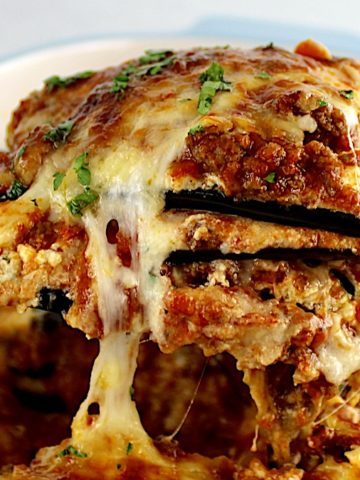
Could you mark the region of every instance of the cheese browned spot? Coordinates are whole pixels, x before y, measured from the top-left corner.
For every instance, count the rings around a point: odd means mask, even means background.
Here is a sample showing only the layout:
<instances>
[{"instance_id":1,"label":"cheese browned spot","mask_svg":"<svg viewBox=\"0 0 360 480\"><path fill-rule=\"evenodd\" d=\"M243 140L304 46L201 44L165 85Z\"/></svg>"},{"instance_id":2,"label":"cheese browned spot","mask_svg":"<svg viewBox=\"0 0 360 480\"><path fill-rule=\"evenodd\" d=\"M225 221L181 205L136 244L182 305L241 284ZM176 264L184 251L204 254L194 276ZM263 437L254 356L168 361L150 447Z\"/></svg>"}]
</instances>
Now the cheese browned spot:
<instances>
[{"instance_id":1,"label":"cheese browned spot","mask_svg":"<svg viewBox=\"0 0 360 480\"><path fill-rule=\"evenodd\" d=\"M12 157L14 177L28 188L17 200L2 202L0 217L0 305L17 304L20 309L37 306L42 289L62 289L72 303L65 319L91 337L100 337L100 353L94 365L89 392L72 424L71 450L85 454L69 458L69 441L40 453L29 470L16 466L13 478L60 478L64 473L73 478L121 478L135 478L144 470L147 478L266 478L271 462L276 462L275 478L312 478L326 474L332 464L331 449L315 448L320 462L305 461L304 437L317 438L316 425L322 425L335 390L359 369L358 307L359 199L357 152L359 148L359 66L355 61L319 55L306 56L271 47L246 51L220 48L147 54L155 60L150 66L142 59L106 70L60 90L36 92L16 110L9 129L9 153L2 163L6 172ZM259 437L271 451L266 459L249 454L248 464L240 468L228 459L206 459L195 454L182 456L171 443L155 444L143 428L130 392L135 371L139 342L145 333L165 351L172 351L188 343L197 343L208 356L229 351L236 359L258 408L253 452ZM213 211L197 203L193 209L166 208L166 193L206 191L236 203L256 202L256 217ZM212 65L221 65L228 88L212 85L211 104L208 114L199 115L198 102L204 72ZM301 211L304 225L289 225L277 216L261 218L262 204ZM344 452L357 473L357 453L346 435ZM77 158L86 153L87 181L79 181ZM181 264L173 266L172 255L182 250L189 255ZM205 251L215 257L202 261L190 256ZM88 408L98 403L100 413L89 420ZM283 391L274 389L283 371L286 385ZM62 183L53 189L54 174L63 173ZM345 236L340 220L352 223ZM328 220L339 219L336 233ZM124 86L114 91L114 76ZM9 172L3 178L8 191ZM14 153L25 147L21 156Z\"/></svg>"}]
</instances>

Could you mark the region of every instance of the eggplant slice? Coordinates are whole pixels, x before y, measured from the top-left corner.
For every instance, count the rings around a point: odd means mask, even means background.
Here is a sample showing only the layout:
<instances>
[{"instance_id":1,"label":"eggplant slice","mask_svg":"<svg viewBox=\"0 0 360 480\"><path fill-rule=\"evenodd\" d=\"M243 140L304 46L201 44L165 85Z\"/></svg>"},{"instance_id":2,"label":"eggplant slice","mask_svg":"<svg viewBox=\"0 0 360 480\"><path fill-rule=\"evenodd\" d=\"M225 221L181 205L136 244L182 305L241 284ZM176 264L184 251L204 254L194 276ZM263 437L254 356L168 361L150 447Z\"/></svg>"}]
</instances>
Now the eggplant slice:
<instances>
[{"instance_id":1,"label":"eggplant slice","mask_svg":"<svg viewBox=\"0 0 360 480\"><path fill-rule=\"evenodd\" d=\"M165 206L166 210L196 210L228 214L241 216L255 220L280 224L290 226L324 230L354 237L360 238L360 219L351 214L329 210L322 208L309 209L299 205L281 205L275 202L264 202L253 200L237 200L233 198L229 198L217 191L196 189L197 190L185 190L175 193L171 191L166 192L165 197Z\"/></svg>"},{"instance_id":2,"label":"eggplant slice","mask_svg":"<svg viewBox=\"0 0 360 480\"><path fill-rule=\"evenodd\" d=\"M196 262L210 262L217 259L228 260L254 260L258 259L273 260L301 260L305 262L324 262L334 260L339 260L356 257L350 250L340 251L335 251L326 249L314 248L293 249L277 248L268 248L259 251L253 254L247 253L236 254L232 253L228 254L223 254L219 251L213 250L192 251L180 250L172 252L164 263L172 265L185 264Z\"/></svg>"}]
</instances>

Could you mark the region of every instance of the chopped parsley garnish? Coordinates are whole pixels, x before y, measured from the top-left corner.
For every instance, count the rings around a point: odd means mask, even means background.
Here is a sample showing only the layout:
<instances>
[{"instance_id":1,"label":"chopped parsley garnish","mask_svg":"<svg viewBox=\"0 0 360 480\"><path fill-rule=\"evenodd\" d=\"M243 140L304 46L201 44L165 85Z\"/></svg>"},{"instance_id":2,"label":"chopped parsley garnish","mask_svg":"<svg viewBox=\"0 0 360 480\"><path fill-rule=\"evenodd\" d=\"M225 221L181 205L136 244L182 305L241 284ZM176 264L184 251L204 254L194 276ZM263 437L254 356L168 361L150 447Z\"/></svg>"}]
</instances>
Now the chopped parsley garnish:
<instances>
[{"instance_id":1,"label":"chopped parsley garnish","mask_svg":"<svg viewBox=\"0 0 360 480\"><path fill-rule=\"evenodd\" d=\"M129 81L129 77L125 74L119 73L113 80L113 84L111 89L111 93L123 93L124 91L127 87Z\"/></svg>"},{"instance_id":2,"label":"chopped parsley garnish","mask_svg":"<svg viewBox=\"0 0 360 480\"><path fill-rule=\"evenodd\" d=\"M85 208L95 202L99 198L99 194L90 188L86 187L83 192L77 195L71 200L67 204L69 210L72 215L77 216L81 216Z\"/></svg>"},{"instance_id":3,"label":"chopped parsley garnish","mask_svg":"<svg viewBox=\"0 0 360 480\"><path fill-rule=\"evenodd\" d=\"M131 64L123 70L122 71L121 73L124 75L128 76L129 75L136 72L137 68L135 65Z\"/></svg>"},{"instance_id":4,"label":"chopped parsley garnish","mask_svg":"<svg viewBox=\"0 0 360 480\"><path fill-rule=\"evenodd\" d=\"M130 65L120 72L113 80L113 84L111 89L111 93L124 93L124 92L128 85L129 80L129 75L136 72L137 69L135 65L130 64Z\"/></svg>"},{"instance_id":5,"label":"chopped parsley garnish","mask_svg":"<svg viewBox=\"0 0 360 480\"><path fill-rule=\"evenodd\" d=\"M129 455L133 449L133 445L130 441L127 446L126 454Z\"/></svg>"},{"instance_id":6,"label":"chopped parsley garnish","mask_svg":"<svg viewBox=\"0 0 360 480\"><path fill-rule=\"evenodd\" d=\"M78 194L67 203L67 206L71 214L75 216L81 216L85 208L95 202L99 198L99 194L95 191L90 188L91 178L91 173L88 167L90 165L86 161L88 154L87 152L84 152L75 159L74 164L74 171L76 172L78 181L84 188L82 193Z\"/></svg>"},{"instance_id":7,"label":"chopped parsley garnish","mask_svg":"<svg viewBox=\"0 0 360 480\"><path fill-rule=\"evenodd\" d=\"M213 82L220 81L225 83L229 83L230 82L225 82L223 77L224 73L223 67L220 64L213 62L208 69L203 72L200 76L200 81L202 84L207 81L215 81Z\"/></svg>"},{"instance_id":8,"label":"chopped parsley garnish","mask_svg":"<svg viewBox=\"0 0 360 480\"><path fill-rule=\"evenodd\" d=\"M346 90L339 90L340 95L349 100L353 99L354 97L354 91L350 89L348 90L344 89Z\"/></svg>"},{"instance_id":9,"label":"chopped parsley garnish","mask_svg":"<svg viewBox=\"0 0 360 480\"><path fill-rule=\"evenodd\" d=\"M6 255L5 255L0 258L8 264L10 263L10 258Z\"/></svg>"},{"instance_id":10,"label":"chopped parsley garnish","mask_svg":"<svg viewBox=\"0 0 360 480\"><path fill-rule=\"evenodd\" d=\"M343 391L346 387L347 386L346 383L341 383L338 388L340 394L344 392Z\"/></svg>"},{"instance_id":11,"label":"chopped parsley garnish","mask_svg":"<svg viewBox=\"0 0 360 480\"><path fill-rule=\"evenodd\" d=\"M131 400L135 400L134 399L135 390L133 386L132 385L129 389L129 392Z\"/></svg>"},{"instance_id":12,"label":"chopped parsley garnish","mask_svg":"<svg viewBox=\"0 0 360 480\"><path fill-rule=\"evenodd\" d=\"M86 160L88 156L88 152L85 152L79 156L75 159L74 165L74 169L77 175L78 182L85 187L90 185L91 181L91 173L88 167L90 165L84 160Z\"/></svg>"},{"instance_id":13,"label":"chopped parsley garnish","mask_svg":"<svg viewBox=\"0 0 360 480\"><path fill-rule=\"evenodd\" d=\"M81 452L71 445L70 445L67 447L59 453L58 457L72 456L72 455L77 457L80 458L87 458L88 455L85 453Z\"/></svg>"},{"instance_id":14,"label":"chopped parsley garnish","mask_svg":"<svg viewBox=\"0 0 360 480\"><path fill-rule=\"evenodd\" d=\"M148 64L156 62L159 62L165 59L168 55L174 53L170 50L156 50L150 49L145 51L145 55L144 55L139 58L139 62L141 65Z\"/></svg>"},{"instance_id":15,"label":"chopped parsley garnish","mask_svg":"<svg viewBox=\"0 0 360 480\"><path fill-rule=\"evenodd\" d=\"M53 187L54 191L58 190L65 176L65 173L57 172L53 174Z\"/></svg>"},{"instance_id":16,"label":"chopped parsley garnish","mask_svg":"<svg viewBox=\"0 0 360 480\"><path fill-rule=\"evenodd\" d=\"M276 177L276 173L274 172L269 173L265 178L265 181L269 183L275 183Z\"/></svg>"},{"instance_id":17,"label":"chopped parsley garnish","mask_svg":"<svg viewBox=\"0 0 360 480\"><path fill-rule=\"evenodd\" d=\"M326 100L320 99L319 102L318 101L320 107L324 107L328 105L328 102Z\"/></svg>"},{"instance_id":18,"label":"chopped parsley garnish","mask_svg":"<svg viewBox=\"0 0 360 480\"><path fill-rule=\"evenodd\" d=\"M74 123L73 121L68 120L61 123L56 127L50 130L44 137L44 139L52 142L56 149L57 148L61 145L65 143L67 138L70 134L73 127Z\"/></svg>"},{"instance_id":19,"label":"chopped parsley garnish","mask_svg":"<svg viewBox=\"0 0 360 480\"><path fill-rule=\"evenodd\" d=\"M16 155L17 158L21 158L24 154L27 148L26 144L25 146L24 144L18 151Z\"/></svg>"},{"instance_id":20,"label":"chopped parsley garnish","mask_svg":"<svg viewBox=\"0 0 360 480\"><path fill-rule=\"evenodd\" d=\"M152 281L154 281L157 277L155 273L154 273L151 269L148 273L151 280Z\"/></svg>"},{"instance_id":21,"label":"chopped parsley garnish","mask_svg":"<svg viewBox=\"0 0 360 480\"><path fill-rule=\"evenodd\" d=\"M38 207L37 199L35 198L30 200L32 201L30 202L34 202L32 203L36 206L34 207Z\"/></svg>"},{"instance_id":22,"label":"chopped parsley garnish","mask_svg":"<svg viewBox=\"0 0 360 480\"><path fill-rule=\"evenodd\" d=\"M175 56L169 56L160 61L154 63L146 64L140 67L136 70L136 75L140 77L145 75L149 75L151 76L155 75L161 71L162 69L171 64L172 64L175 59Z\"/></svg>"},{"instance_id":23,"label":"chopped parsley garnish","mask_svg":"<svg viewBox=\"0 0 360 480\"><path fill-rule=\"evenodd\" d=\"M14 180L11 186L7 192L7 198L11 200L14 200L20 197L27 189L27 187L23 185L20 181L16 180Z\"/></svg>"},{"instance_id":24,"label":"chopped parsley garnish","mask_svg":"<svg viewBox=\"0 0 360 480\"><path fill-rule=\"evenodd\" d=\"M198 133L202 133L206 130L205 129L202 125L199 124L189 129L188 134L189 135L194 135Z\"/></svg>"},{"instance_id":25,"label":"chopped parsley garnish","mask_svg":"<svg viewBox=\"0 0 360 480\"><path fill-rule=\"evenodd\" d=\"M272 49L274 48L274 44L273 42L269 42L268 44L264 46L264 49Z\"/></svg>"},{"instance_id":26,"label":"chopped parsley garnish","mask_svg":"<svg viewBox=\"0 0 360 480\"><path fill-rule=\"evenodd\" d=\"M52 76L46 79L44 82L46 85L49 92L53 91L56 88L65 88L75 83L80 80L88 78L94 75L95 71L87 70L86 71L80 72L72 76L66 77L61 77L57 75Z\"/></svg>"},{"instance_id":27,"label":"chopped parsley garnish","mask_svg":"<svg viewBox=\"0 0 360 480\"><path fill-rule=\"evenodd\" d=\"M255 78L260 79L270 79L271 77L271 76L268 72L264 71L262 71L258 73L255 76Z\"/></svg>"},{"instance_id":28,"label":"chopped parsley garnish","mask_svg":"<svg viewBox=\"0 0 360 480\"><path fill-rule=\"evenodd\" d=\"M130 64L124 69L113 79L113 83L110 92L123 94L127 87L130 79L130 75L134 74L139 77L146 75L155 75L161 71L166 66L171 64L174 60L176 56L168 56L173 52L169 50L146 50L144 55L139 58L140 67L132 64Z\"/></svg>"},{"instance_id":29,"label":"chopped parsley garnish","mask_svg":"<svg viewBox=\"0 0 360 480\"><path fill-rule=\"evenodd\" d=\"M218 91L231 91L231 83L225 80L224 79L224 71L220 64L216 63L212 63L210 67L200 75L200 81L202 84L199 97L198 104L198 112L201 114L206 114L209 112L213 99L215 95Z\"/></svg>"}]
</instances>

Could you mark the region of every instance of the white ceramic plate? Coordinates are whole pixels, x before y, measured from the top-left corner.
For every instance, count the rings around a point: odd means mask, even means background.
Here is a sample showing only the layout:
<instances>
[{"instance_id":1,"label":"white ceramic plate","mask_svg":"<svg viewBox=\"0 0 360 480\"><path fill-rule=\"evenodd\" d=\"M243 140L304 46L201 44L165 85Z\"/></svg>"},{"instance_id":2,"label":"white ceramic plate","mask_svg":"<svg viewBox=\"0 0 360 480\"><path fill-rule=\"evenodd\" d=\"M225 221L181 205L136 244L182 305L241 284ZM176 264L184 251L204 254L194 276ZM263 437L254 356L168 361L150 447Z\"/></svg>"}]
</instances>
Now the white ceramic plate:
<instances>
[{"instance_id":1,"label":"white ceramic plate","mask_svg":"<svg viewBox=\"0 0 360 480\"><path fill-rule=\"evenodd\" d=\"M36 89L41 88L43 80L54 74L67 75L87 69L99 69L112 65L116 65L124 61L138 56L148 48L170 48L174 49L189 48L200 45L204 46L224 44L230 42L217 39L181 38L165 38L135 40L127 39L96 41L76 44L42 50L0 64L0 148L4 148L6 127L10 119L11 113L15 108L20 100ZM241 42L237 41L231 42L233 46L253 46L247 42Z\"/></svg>"}]
</instances>

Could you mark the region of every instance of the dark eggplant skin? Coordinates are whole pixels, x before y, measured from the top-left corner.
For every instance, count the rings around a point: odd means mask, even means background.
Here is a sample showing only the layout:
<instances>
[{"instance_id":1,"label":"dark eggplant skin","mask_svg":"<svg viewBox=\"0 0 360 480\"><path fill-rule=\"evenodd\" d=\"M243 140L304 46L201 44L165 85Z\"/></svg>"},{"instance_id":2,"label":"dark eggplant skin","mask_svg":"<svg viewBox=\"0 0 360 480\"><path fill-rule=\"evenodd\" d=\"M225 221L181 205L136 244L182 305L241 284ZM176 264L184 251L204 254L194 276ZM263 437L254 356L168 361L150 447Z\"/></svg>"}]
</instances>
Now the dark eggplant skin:
<instances>
[{"instance_id":1,"label":"dark eggplant skin","mask_svg":"<svg viewBox=\"0 0 360 480\"><path fill-rule=\"evenodd\" d=\"M328 231L358 238L360 238L360 219L351 214L319 208L311 209L298 205L282 205L275 202L264 202L253 200L239 200L227 197L218 191L197 189L195 190L183 190L179 192L175 192L169 191L165 193L165 210L190 210L214 212L240 216L256 220L289 226L315 229Z\"/></svg>"},{"instance_id":2,"label":"dark eggplant skin","mask_svg":"<svg viewBox=\"0 0 360 480\"><path fill-rule=\"evenodd\" d=\"M235 253L223 254L217 250L204 250L196 251L180 250L171 252L165 262L167 265L176 265L187 264L195 262L210 262L214 260L235 260L233 261L262 259L269 260L283 260L287 261L296 260L300 260L314 265L329 261L347 259L356 257L350 250L340 251L336 251L317 248L301 249L267 248L252 254L248 253L233 254Z\"/></svg>"},{"instance_id":3,"label":"dark eggplant skin","mask_svg":"<svg viewBox=\"0 0 360 480\"><path fill-rule=\"evenodd\" d=\"M73 303L71 299L69 299L65 291L60 289L56 289L42 288L39 293L38 296L39 303L38 304L37 309L62 314L67 313Z\"/></svg>"}]
</instances>

